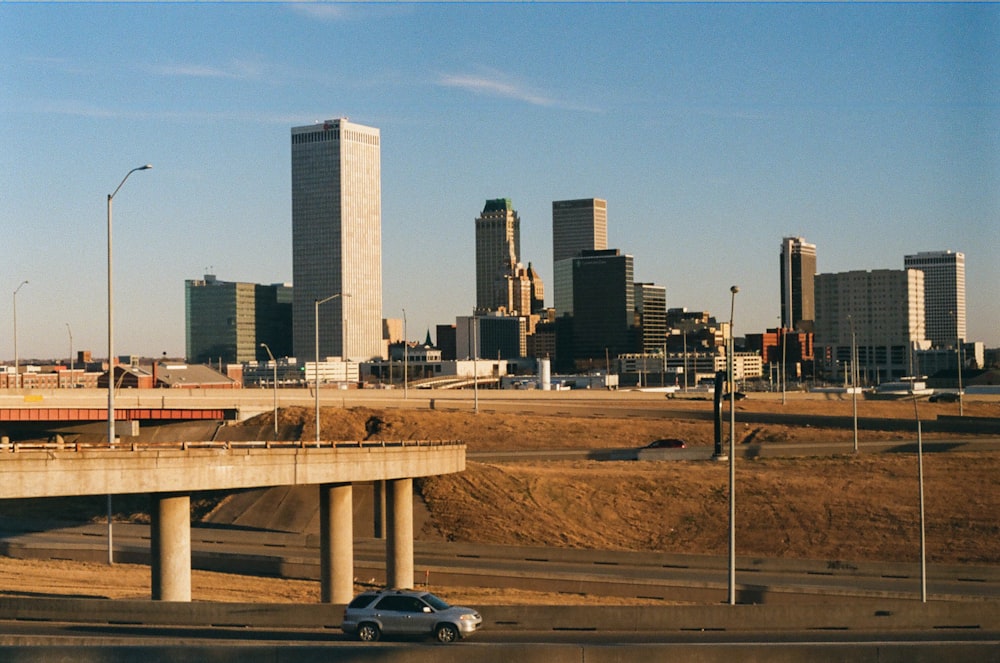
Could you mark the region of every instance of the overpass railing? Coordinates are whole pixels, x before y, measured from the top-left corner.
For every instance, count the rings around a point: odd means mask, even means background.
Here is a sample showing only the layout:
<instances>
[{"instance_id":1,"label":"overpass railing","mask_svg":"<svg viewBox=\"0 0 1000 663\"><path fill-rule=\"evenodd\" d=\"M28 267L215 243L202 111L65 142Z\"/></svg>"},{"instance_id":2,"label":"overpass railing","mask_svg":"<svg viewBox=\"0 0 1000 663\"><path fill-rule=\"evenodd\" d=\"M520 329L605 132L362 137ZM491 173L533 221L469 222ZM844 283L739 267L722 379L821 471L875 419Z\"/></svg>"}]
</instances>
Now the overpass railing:
<instances>
[{"instance_id":1,"label":"overpass railing","mask_svg":"<svg viewBox=\"0 0 1000 663\"><path fill-rule=\"evenodd\" d=\"M461 440L396 440L321 441L318 445L315 441L287 441L259 440L257 441L192 441L141 443L137 442L120 443L110 447L107 443L55 442L10 442L0 443L0 457L4 453L15 453L33 451L119 451L129 451L138 452L147 451L209 449L227 450L238 449L283 449L318 448L335 449L426 447L451 446L465 445Z\"/></svg>"}]
</instances>

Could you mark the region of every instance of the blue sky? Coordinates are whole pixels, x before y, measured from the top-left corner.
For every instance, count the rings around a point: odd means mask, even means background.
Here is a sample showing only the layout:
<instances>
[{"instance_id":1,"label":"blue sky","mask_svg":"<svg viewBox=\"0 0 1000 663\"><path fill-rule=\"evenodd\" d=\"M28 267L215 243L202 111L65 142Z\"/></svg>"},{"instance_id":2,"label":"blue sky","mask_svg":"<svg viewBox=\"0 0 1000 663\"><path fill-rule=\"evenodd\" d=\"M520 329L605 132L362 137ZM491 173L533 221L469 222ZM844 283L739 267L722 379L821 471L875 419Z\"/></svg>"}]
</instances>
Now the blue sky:
<instances>
[{"instance_id":1,"label":"blue sky","mask_svg":"<svg viewBox=\"0 0 1000 663\"><path fill-rule=\"evenodd\" d=\"M153 170L133 174L114 200L116 351L151 356L184 354L184 280L212 272L222 279L267 283L291 281L290 127L341 116L382 130L384 316L407 317L411 340L474 306L474 221L487 198L510 197L522 220L522 253L551 289L551 201L596 196L609 200L609 245L634 256L636 279L666 286L668 304L728 317L730 284L739 284L735 324L739 335L776 326L779 310L778 256L781 237L798 234L817 246L819 272L902 267L904 254L949 249L966 253L969 338L1000 346L1000 5L994 4L188 4L0 4L0 226L4 256L0 264L0 358L13 358L11 292L27 279L17 296L19 357L68 356L68 322L76 348L106 354L106 198L131 168L151 162Z\"/></svg>"}]
</instances>

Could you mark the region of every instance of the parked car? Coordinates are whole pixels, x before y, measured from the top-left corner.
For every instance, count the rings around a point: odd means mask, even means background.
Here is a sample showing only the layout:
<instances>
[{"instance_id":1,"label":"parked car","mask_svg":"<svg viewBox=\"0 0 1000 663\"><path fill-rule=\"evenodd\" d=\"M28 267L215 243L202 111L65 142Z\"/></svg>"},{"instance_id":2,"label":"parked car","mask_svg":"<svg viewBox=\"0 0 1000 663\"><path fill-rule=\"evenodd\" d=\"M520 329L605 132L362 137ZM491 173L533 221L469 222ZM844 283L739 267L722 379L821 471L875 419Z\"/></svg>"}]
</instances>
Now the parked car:
<instances>
[{"instance_id":1,"label":"parked car","mask_svg":"<svg viewBox=\"0 0 1000 663\"><path fill-rule=\"evenodd\" d=\"M432 636L441 643L449 643L468 636L475 632L482 623L481 615L472 608L452 606L432 593L414 590L401 590L387 589L379 591L368 591L357 596L346 607L341 627L344 632L367 642L377 641L382 635Z\"/></svg>"},{"instance_id":2,"label":"parked car","mask_svg":"<svg viewBox=\"0 0 1000 663\"><path fill-rule=\"evenodd\" d=\"M656 440L648 444L645 448L650 449L683 448L686 448L686 443L682 440L674 438L668 438L666 439L662 439Z\"/></svg>"},{"instance_id":3,"label":"parked car","mask_svg":"<svg viewBox=\"0 0 1000 663\"><path fill-rule=\"evenodd\" d=\"M959 394L955 392L939 392L930 396L928 400L929 402L954 403L960 400Z\"/></svg>"}]
</instances>

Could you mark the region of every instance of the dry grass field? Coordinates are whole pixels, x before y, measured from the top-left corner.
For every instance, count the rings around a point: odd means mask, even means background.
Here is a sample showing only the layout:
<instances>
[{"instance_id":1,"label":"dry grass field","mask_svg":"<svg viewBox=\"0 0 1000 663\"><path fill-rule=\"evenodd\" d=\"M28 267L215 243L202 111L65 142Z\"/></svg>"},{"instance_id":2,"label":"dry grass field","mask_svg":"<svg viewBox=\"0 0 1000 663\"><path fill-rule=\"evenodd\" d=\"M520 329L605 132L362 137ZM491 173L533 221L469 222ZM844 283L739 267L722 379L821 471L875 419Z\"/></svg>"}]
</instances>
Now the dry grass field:
<instances>
[{"instance_id":1,"label":"dry grass field","mask_svg":"<svg viewBox=\"0 0 1000 663\"><path fill-rule=\"evenodd\" d=\"M422 480L418 485L429 514L419 539L723 555L728 535L728 464L708 461L646 462L469 462L465 473ZM917 460L913 454L865 454L808 458L737 461L737 536L739 556L917 562L919 551ZM681 437L691 445L712 445L712 422L682 417L623 418L349 407L323 409L323 436L332 439L464 439L470 451L637 447L661 437ZM997 564L1000 559L1000 494L997 490L1000 452L925 454L927 539L929 563ZM95 596L114 598L149 598L149 567L0 559L0 594ZM253 578L195 571L192 580L194 600L316 602L320 593L316 582ZM755 444L779 445L804 441L850 439L852 431L823 429L815 426L739 425L737 442L752 435ZM792 400L787 404L749 399L738 403L738 412L762 411L851 416L850 401ZM453 600L480 603L552 601L544 594L454 588L446 594ZM912 402L864 402L861 416L913 420ZM313 437L311 409L291 408L281 411L282 422L301 424L304 439ZM1000 402L967 402L964 409L967 416L1000 417ZM865 429L861 441L914 439L915 434ZM919 404L922 420L957 412L956 404ZM670 410L706 410L711 404L678 400L670 402ZM575 601L608 601L602 597L578 597Z\"/></svg>"}]
</instances>

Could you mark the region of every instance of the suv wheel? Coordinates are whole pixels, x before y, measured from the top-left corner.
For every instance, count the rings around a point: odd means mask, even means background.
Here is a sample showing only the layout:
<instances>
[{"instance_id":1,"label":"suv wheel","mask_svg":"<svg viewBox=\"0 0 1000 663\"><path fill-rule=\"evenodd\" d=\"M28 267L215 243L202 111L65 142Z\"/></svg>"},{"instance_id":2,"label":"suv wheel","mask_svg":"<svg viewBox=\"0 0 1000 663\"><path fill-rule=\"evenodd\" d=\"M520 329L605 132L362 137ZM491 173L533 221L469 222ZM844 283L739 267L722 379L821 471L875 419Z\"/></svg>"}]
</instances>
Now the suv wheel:
<instances>
[{"instance_id":1,"label":"suv wheel","mask_svg":"<svg viewBox=\"0 0 1000 663\"><path fill-rule=\"evenodd\" d=\"M357 632L357 635L360 640L366 642L374 642L379 640L380 636L380 629L375 623L366 622L359 625Z\"/></svg>"},{"instance_id":2,"label":"suv wheel","mask_svg":"<svg viewBox=\"0 0 1000 663\"><path fill-rule=\"evenodd\" d=\"M445 643L450 643L456 641L459 636L458 630L454 625L445 623L438 625L435 631L435 635L438 642Z\"/></svg>"}]
</instances>

